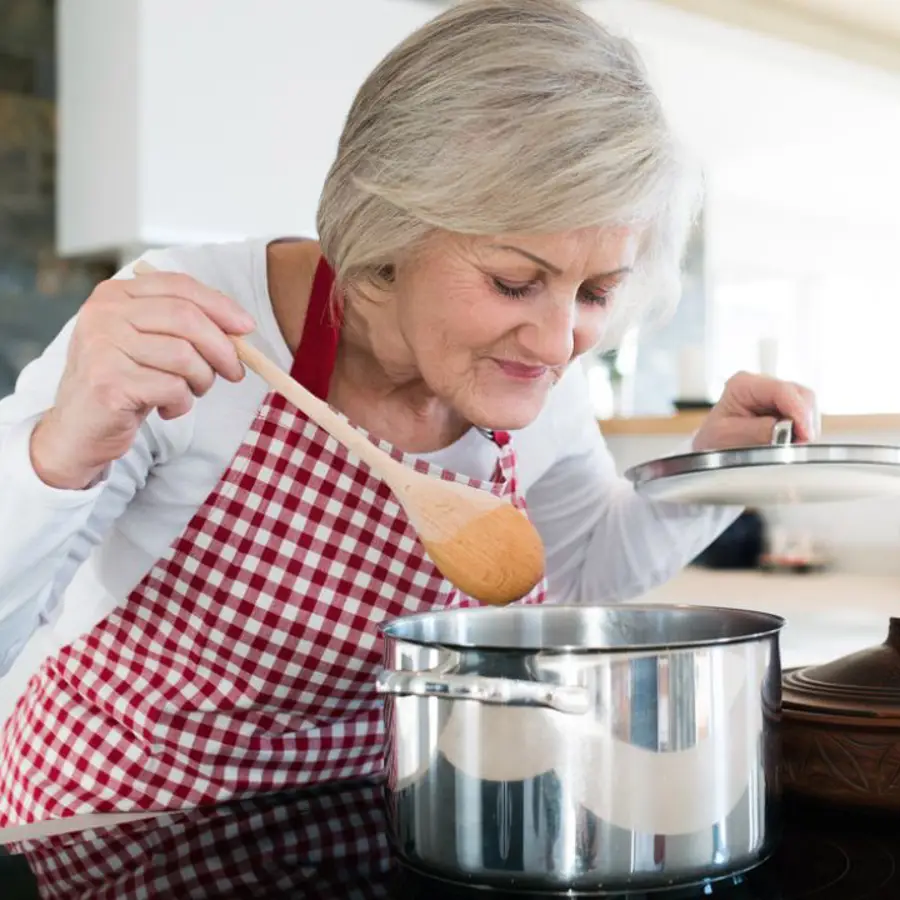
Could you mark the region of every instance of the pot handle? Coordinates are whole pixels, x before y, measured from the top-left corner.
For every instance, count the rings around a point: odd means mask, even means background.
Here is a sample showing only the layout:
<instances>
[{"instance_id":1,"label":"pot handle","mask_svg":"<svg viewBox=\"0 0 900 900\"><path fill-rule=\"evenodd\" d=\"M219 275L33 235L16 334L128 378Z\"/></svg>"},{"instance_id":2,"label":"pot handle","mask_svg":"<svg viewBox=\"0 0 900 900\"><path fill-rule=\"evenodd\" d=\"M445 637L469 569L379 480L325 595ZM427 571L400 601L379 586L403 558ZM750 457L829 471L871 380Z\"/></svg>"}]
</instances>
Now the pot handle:
<instances>
[{"instance_id":1,"label":"pot handle","mask_svg":"<svg viewBox=\"0 0 900 900\"><path fill-rule=\"evenodd\" d=\"M376 677L376 689L378 693L422 697L434 697L457 700L471 700L482 703L516 706L546 707L567 714L582 715L591 708L591 700L587 689L583 687L471 675L456 675L421 672L381 670Z\"/></svg>"}]
</instances>

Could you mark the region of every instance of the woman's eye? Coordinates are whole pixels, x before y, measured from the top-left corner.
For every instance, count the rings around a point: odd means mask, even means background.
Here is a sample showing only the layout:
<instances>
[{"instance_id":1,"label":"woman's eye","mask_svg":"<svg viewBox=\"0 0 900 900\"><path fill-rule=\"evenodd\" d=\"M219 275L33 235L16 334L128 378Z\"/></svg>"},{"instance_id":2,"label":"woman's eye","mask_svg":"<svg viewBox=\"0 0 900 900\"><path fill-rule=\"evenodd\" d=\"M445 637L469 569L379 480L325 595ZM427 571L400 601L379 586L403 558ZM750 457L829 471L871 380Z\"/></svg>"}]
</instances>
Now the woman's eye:
<instances>
[{"instance_id":1,"label":"woman's eye","mask_svg":"<svg viewBox=\"0 0 900 900\"><path fill-rule=\"evenodd\" d=\"M515 298L523 298L532 292L537 282L532 281L522 284L510 283L496 277L492 279L495 290L505 296ZM609 300L611 291L607 289L590 289L583 286L579 292L579 301L589 305L606 306Z\"/></svg>"},{"instance_id":2,"label":"woman's eye","mask_svg":"<svg viewBox=\"0 0 900 900\"><path fill-rule=\"evenodd\" d=\"M493 278L493 283L496 290L505 296L520 298L525 296L529 293L533 286L533 282L522 284L510 284L499 279Z\"/></svg>"},{"instance_id":3,"label":"woman's eye","mask_svg":"<svg viewBox=\"0 0 900 900\"><path fill-rule=\"evenodd\" d=\"M580 293L580 298L583 303L605 307L609 301L611 292L607 290L591 290L583 288Z\"/></svg>"}]
</instances>

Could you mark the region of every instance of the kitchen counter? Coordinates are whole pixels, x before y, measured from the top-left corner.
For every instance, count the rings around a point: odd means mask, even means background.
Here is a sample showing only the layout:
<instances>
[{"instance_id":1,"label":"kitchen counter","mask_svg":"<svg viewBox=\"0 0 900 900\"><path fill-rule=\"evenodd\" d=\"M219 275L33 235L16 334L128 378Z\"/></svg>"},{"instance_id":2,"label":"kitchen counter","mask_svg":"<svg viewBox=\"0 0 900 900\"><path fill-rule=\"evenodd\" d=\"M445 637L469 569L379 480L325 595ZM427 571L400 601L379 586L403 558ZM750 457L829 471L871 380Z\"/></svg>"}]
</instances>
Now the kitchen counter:
<instances>
[{"instance_id":1,"label":"kitchen counter","mask_svg":"<svg viewBox=\"0 0 900 900\"><path fill-rule=\"evenodd\" d=\"M783 616L788 621L781 638L782 660L784 668L831 661L845 655L883 642L886 638L890 616L900 614L900 577L831 573L801 575L713 570L689 567L666 584L644 595L639 601L720 606L759 610Z\"/></svg>"}]
</instances>

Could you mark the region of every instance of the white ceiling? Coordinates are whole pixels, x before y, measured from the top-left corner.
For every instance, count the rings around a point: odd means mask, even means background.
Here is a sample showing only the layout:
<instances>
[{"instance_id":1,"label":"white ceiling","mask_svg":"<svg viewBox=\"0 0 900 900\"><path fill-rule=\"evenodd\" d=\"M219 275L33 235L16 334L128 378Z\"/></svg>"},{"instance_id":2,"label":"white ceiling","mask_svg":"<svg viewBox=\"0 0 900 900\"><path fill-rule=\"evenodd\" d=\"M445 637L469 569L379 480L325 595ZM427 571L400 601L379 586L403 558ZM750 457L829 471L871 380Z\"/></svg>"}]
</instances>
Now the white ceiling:
<instances>
[{"instance_id":1,"label":"white ceiling","mask_svg":"<svg viewBox=\"0 0 900 900\"><path fill-rule=\"evenodd\" d=\"M877 67L900 74L900 2L896 0L659 0L666 5L747 30L823 51L834 57L843 58L872 67Z\"/></svg>"},{"instance_id":2,"label":"white ceiling","mask_svg":"<svg viewBox=\"0 0 900 900\"><path fill-rule=\"evenodd\" d=\"M777 0L781 5L792 7L805 13L826 17L883 36L895 36L900 41L900 0Z\"/></svg>"}]
</instances>

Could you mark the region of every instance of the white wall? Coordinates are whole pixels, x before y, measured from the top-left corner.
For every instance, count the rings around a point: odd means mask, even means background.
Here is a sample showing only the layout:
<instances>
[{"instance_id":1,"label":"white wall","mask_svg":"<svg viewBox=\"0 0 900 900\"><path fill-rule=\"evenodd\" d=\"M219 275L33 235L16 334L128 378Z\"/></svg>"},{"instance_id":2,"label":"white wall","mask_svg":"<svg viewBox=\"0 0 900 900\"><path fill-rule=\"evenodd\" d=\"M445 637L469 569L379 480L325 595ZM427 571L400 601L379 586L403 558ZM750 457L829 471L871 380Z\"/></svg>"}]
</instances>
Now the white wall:
<instances>
[{"instance_id":1,"label":"white wall","mask_svg":"<svg viewBox=\"0 0 900 900\"><path fill-rule=\"evenodd\" d=\"M143 0L141 37L144 54L142 78L142 226L158 240L177 241L217 236L225 238L248 234L314 234L314 217L322 182L333 159L342 125L355 93L373 67L397 43L438 12L438 6L413 0L263 0Z\"/></svg>"},{"instance_id":2,"label":"white wall","mask_svg":"<svg viewBox=\"0 0 900 900\"><path fill-rule=\"evenodd\" d=\"M895 260L896 248L900 246L900 221L883 223L863 215L852 217L838 209L825 213L790 211L772 200L748 198L727 189L718 190L714 182L708 211L707 247L710 259L710 276L723 281L788 277L797 279L816 278L835 273L837 267L843 274L864 273L869 277L896 272ZM895 197L900 198L899 187Z\"/></svg>"},{"instance_id":3,"label":"white wall","mask_svg":"<svg viewBox=\"0 0 900 900\"><path fill-rule=\"evenodd\" d=\"M711 356L716 362L713 384L745 365L760 336L777 339L791 370L779 374L802 380L819 391L825 412L855 413L898 410L897 357L891 346L898 318L893 297L900 297L900 275L895 262L900 235L900 76L643 0L591 0L585 5L599 16L617 21L639 46L676 129L704 166L707 181L704 248ZM750 285L761 294L757 317L748 309L732 314L718 301L736 284ZM774 311L765 281L776 279L797 294L793 310ZM665 334L670 343L681 337L675 329ZM652 412L660 407L646 403L639 411ZM829 301L843 291L843 305Z\"/></svg>"},{"instance_id":4,"label":"white wall","mask_svg":"<svg viewBox=\"0 0 900 900\"><path fill-rule=\"evenodd\" d=\"M733 276L735 272L818 274L834 263L836 247L850 259L861 253L865 264L884 257L884 248L896 244L900 230L900 81L900 76L704 18L648 0L587 0L584 6L600 18L614 22L639 45L674 126L706 170L709 225L707 261L711 278Z\"/></svg>"}]
</instances>

